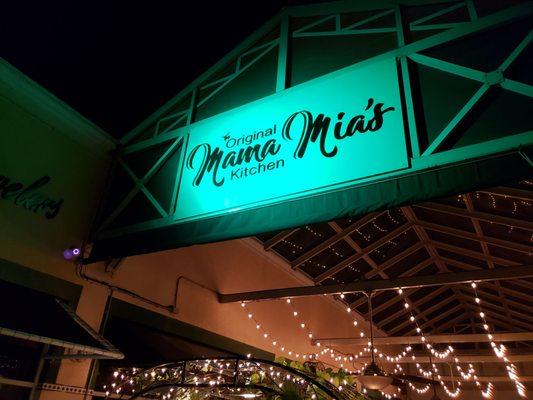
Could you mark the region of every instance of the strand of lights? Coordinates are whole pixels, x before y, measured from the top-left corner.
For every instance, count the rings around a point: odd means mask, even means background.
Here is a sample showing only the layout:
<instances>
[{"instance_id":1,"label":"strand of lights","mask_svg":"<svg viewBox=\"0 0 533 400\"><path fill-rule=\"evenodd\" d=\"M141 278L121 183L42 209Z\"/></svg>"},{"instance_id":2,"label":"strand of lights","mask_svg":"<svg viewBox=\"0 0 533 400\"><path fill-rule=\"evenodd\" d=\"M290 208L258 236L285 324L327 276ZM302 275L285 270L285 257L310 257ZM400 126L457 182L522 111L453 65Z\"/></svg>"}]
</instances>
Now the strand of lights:
<instances>
[{"instance_id":1,"label":"strand of lights","mask_svg":"<svg viewBox=\"0 0 533 400\"><path fill-rule=\"evenodd\" d=\"M436 376L444 390L447 395L452 398L457 398L461 393L461 382L458 382L458 386L453 390L450 390L444 383L436 365L432 362L432 367L434 376Z\"/></svg>"},{"instance_id":2,"label":"strand of lights","mask_svg":"<svg viewBox=\"0 0 533 400\"><path fill-rule=\"evenodd\" d=\"M472 364L467 365L469 368L466 374L457 363L456 367L461 377L465 381L469 381L472 379L481 392L483 398L491 399L494 395L495 388L493 384L489 381L485 390L481 389L481 384L478 379L477 373Z\"/></svg>"},{"instance_id":3,"label":"strand of lights","mask_svg":"<svg viewBox=\"0 0 533 400\"><path fill-rule=\"evenodd\" d=\"M388 393L386 393L380 390L381 395L386 399L388 400L393 399L397 398L396 397L395 395ZM401 390L398 386L397 390L400 394L401 392Z\"/></svg>"},{"instance_id":4,"label":"strand of lights","mask_svg":"<svg viewBox=\"0 0 533 400\"><path fill-rule=\"evenodd\" d=\"M372 226L376 231L384 233L389 232L389 230L385 229L377 224L377 219L384 215L388 217L389 221L398 226L401 222L397 220L391 215L390 210L379 214L366 223L361 227L356 228L354 232L358 234L361 237L367 242L371 242L373 237L369 234L362 233L360 229L363 229L368 226ZM350 218L347 223L351 223L354 221Z\"/></svg>"},{"instance_id":5,"label":"strand of lights","mask_svg":"<svg viewBox=\"0 0 533 400\"><path fill-rule=\"evenodd\" d=\"M409 388L413 390L419 394L424 394L428 392L431 388L431 385L429 384L424 385L422 388L419 388L414 385L409 381L407 381L408 383Z\"/></svg>"},{"instance_id":6,"label":"strand of lights","mask_svg":"<svg viewBox=\"0 0 533 400\"><path fill-rule=\"evenodd\" d=\"M472 365L473 364L469 364L469 368L466 374L465 372L464 372L460 365L456 365L456 368L459 373L461 377L464 381L469 381L473 379L477 381L477 377L476 372Z\"/></svg>"},{"instance_id":7,"label":"strand of lights","mask_svg":"<svg viewBox=\"0 0 533 400\"><path fill-rule=\"evenodd\" d=\"M399 373L404 374L403 369L400 364L396 364L396 366L393 371L396 375L397 374Z\"/></svg>"},{"instance_id":8,"label":"strand of lights","mask_svg":"<svg viewBox=\"0 0 533 400\"><path fill-rule=\"evenodd\" d=\"M290 356L294 356L298 360L301 355L302 359L309 359L318 358L318 354L304 354L300 355L300 353L288 348L282 344L266 330L260 322L255 318L254 314L250 311L245 302L241 302L241 308L247 315L248 319L254 323L256 328L266 340L271 340L271 345L275 348L279 348L281 352L286 353ZM249 358L252 355L248 355Z\"/></svg>"},{"instance_id":9,"label":"strand of lights","mask_svg":"<svg viewBox=\"0 0 533 400\"><path fill-rule=\"evenodd\" d=\"M455 351L452 346L448 345L446 350L442 352L438 351L428 342L413 313L412 308L406 298L403 294L403 290L398 288L398 293L404 300L404 308L409 311L409 320L414 327L417 333L420 337L423 343L423 347L433 355L438 358L442 359L447 357ZM460 395L461 391L461 384L459 381L457 386L454 390L450 390L446 385L439 374L436 375L439 380L441 385L448 396L452 398L456 398ZM419 370L425 377L428 372L423 370L417 363ZM459 361L456 356L455 359L456 365ZM433 376L433 373L429 371L429 376ZM435 368L435 364L432 364L434 370Z\"/></svg>"},{"instance_id":10,"label":"strand of lights","mask_svg":"<svg viewBox=\"0 0 533 400\"><path fill-rule=\"evenodd\" d=\"M481 390L482 397L488 399L489 399L493 398L495 389L494 390L494 385L490 382L489 382L486 389L485 390Z\"/></svg>"},{"instance_id":11,"label":"strand of lights","mask_svg":"<svg viewBox=\"0 0 533 400\"><path fill-rule=\"evenodd\" d=\"M467 373L464 372L459 364L458 365L459 359L455 358L456 363L455 363L457 371L458 371L462 379L466 382L472 379L484 398L491 399L494 394L494 385L489 381L485 390L483 390L478 378L477 373L472 364L468 364L468 369Z\"/></svg>"},{"instance_id":12,"label":"strand of lights","mask_svg":"<svg viewBox=\"0 0 533 400\"><path fill-rule=\"evenodd\" d=\"M388 355L374 346L374 351L378 356L380 358L384 358L390 362L397 362L400 360L413 350L411 346L406 346L402 351L397 354L393 356L392 355ZM358 357L363 355L363 352L369 352L371 344L369 342L367 347L364 348L362 352L359 352L359 355L355 355L354 358L358 359ZM348 306L346 306L346 310L350 315L355 312ZM357 321L354 317L353 324L355 326L359 325ZM338 296L343 300L345 297L344 293L342 293ZM360 337L365 337L364 332L360 331ZM412 358L414 359L416 358L413 354Z\"/></svg>"},{"instance_id":13,"label":"strand of lights","mask_svg":"<svg viewBox=\"0 0 533 400\"><path fill-rule=\"evenodd\" d=\"M331 358L338 362L342 360L352 362L352 364L356 358L357 360L358 356L352 354L344 353L334 349L327 347L326 348L322 350L320 354L330 354ZM364 363L362 369L357 369L354 371L346 368L346 372L351 373L361 373L367 365L367 363Z\"/></svg>"},{"instance_id":14,"label":"strand of lights","mask_svg":"<svg viewBox=\"0 0 533 400\"><path fill-rule=\"evenodd\" d=\"M412 350L412 346L406 346L403 351L394 356L387 355L387 354L381 351L376 347L374 345L374 353L380 358L384 358L389 362L399 362L402 358L407 356ZM371 352L371 350L370 346L371 346L370 342L367 343L369 347L365 347L363 348L363 352ZM413 354L411 359L415 360L416 358ZM362 355L362 352L360 352L359 355ZM357 355L356 358L358 358Z\"/></svg>"},{"instance_id":15,"label":"strand of lights","mask_svg":"<svg viewBox=\"0 0 533 400\"><path fill-rule=\"evenodd\" d=\"M405 296L401 296L404 298L404 307L409 313L409 320L413 325L418 335L420 335L425 348L430 351L433 356L440 359L444 359L450 356L454 351L453 347L450 345L447 346L446 350L442 351L439 351L434 348L431 343L428 343L427 340L414 315L411 307ZM398 294L403 295L403 290L398 288Z\"/></svg>"},{"instance_id":16,"label":"strand of lights","mask_svg":"<svg viewBox=\"0 0 533 400\"><path fill-rule=\"evenodd\" d=\"M244 373L251 378L251 374L258 373L262 378L268 375L271 381L281 388L285 382L291 382L300 385L309 385L302 377L289 373L271 365L264 364L256 361L237 361L237 365L231 363L224 359L195 360L196 364L199 368L195 373L193 369L189 370L186 379L193 381L196 386L208 384L211 387L216 387L222 385L228 385L228 380L233 383L238 370L240 374ZM181 364L177 366L167 365L168 366L156 367L144 370L140 370L136 368L115 370L113 374L113 379L110 385L102 385L107 398L113 393L118 395L124 387L126 392L135 393L134 384L138 384L143 378L149 382L158 381L162 379L174 379L182 374ZM163 400L172 398L177 399L182 398L178 394L174 387L170 387L167 393L162 396ZM227 388L231 392L240 392L242 388ZM311 399L316 400L316 396L312 395ZM194 393L198 393L198 389L194 389ZM348 383L344 380L342 384L345 385ZM338 386L339 390L342 390L342 386ZM206 374L202 377L202 373Z\"/></svg>"},{"instance_id":17,"label":"strand of lights","mask_svg":"<svg viewBox=\"0 0 533 400\"><path fill-rule=\"evenodd\" d=\"M350 355L345 355L341 353L337 352L333 349L326 347L320 353L316 353L315 356L317 359L319 355L329 354L331 358L335 361L339 363L341 368L345 368L344 362L353 362L356 356ZM302 318L300 313L290 298L287 298L285 301L291 310L291 314L297 321L300 328L304 329L309 339L313 339L314 335L309 326ZM321 342L316 342L316 347L321 347ZM357 321L354 320L354 326L357 326ZM347 312L351 312L351 309L347 308ZM349 373L353 371L348 370ZM305 354L303 358L305 359Z\"/></svg>"},{"instance_id":18,"label":"strand of lights","mask_svg":"<svg viewBox=\"0 0 533 400\"><path fill-rule=\"evenodd\" d=\"M427 370L424 370L419 363L416 363L416 366L420 374L427 378L430 378L432 375L431 371Z\"/></svg>"},{"instance_id":19,"label":"strand of lights","mask_svg":"<svg viewBox=\"0 0 533 400\"><path fill-rule=\"evenodd\" d=\"M496 356L504 361L508 376L515 385L518 395L522 397L527 397L525 386L521 383L518 375L516 366L506 357L507 351L506 347L502 344L497 344L493 339L493 335L484 313L481 307L481 300L479 297L477 290L477 284L474 282L470 283L474 291L475 297L475 302L478 306L480 319L483 323L483 327L486 332L487 337L490 341L490 344Z\"/></svg>"},{"instance_id":20,"label":"strand of lights","mask_svg":"<svg viewBox=\"0 0 533 400\"><path fill-rule=\"evenodd\" d=\"M356 314L355 310L354 312L348 304L346 307L347 314L348 313L351 318L353 313L354 315ZM354 327L356 327L358 326L358 322L354 317L352 322ZM342 299L346 298L345 297L344 293L342 293L338 296Z\"/></svg>"},{"instance_id":21,"label":"strand of lights","mask_svg":"<svg viewBox=\"0 0 533 400\"><path fill-rule=\"evenodd\" d=\"M454 363L461 377L464 381L468 381L473 378L474 382L481 392L482 396L485 398L492 398L494 391L494 386L490 381L484 391L482 388L475 370L470 363L468 373L464 373L459 364L460 361L458 357L454 357ZM445 358L454 351L453 347L449 345L446 351L440 352L434 350L430 343L426 343L425 348L431 351L432 354L438 358ZM458 382L458 387L453 391L449 390L448 388L435 370L436 368L434 363L432 367L439 377L440 383L447 395L454 398L459 396L461 381ZM414 316L411 311L410 320L416 328L417 333L421 336L422 342L426 341L425 337ZM417 362L418 371L426 377L431 377L433 373L422 369ZM407 310L410 307L406 300L404 305ZM399 288L398 293L402 296L403 291ZM476 297L476 303L479 304L480 300Z\"/></svg>"},{"instance_id":22,"label":"strand of lights","mask_svg":"<svg viewBox=\"0 0 533 400\"><path fill-rule=\"evenodd\" d=\"M303 247L300 245L294 243L286 239L282 239L282 242L289 245L292 248L291 251L295 255L298 250L298 252L303 250Z\"/></svg>"},{"instance_id":23,"label":"strand of lights","mask_svg":"<svg viewBox=\"0 0 533 400\"><path fill-rule=\"evenodd\" d=\"M441 386L442 386L445 392L449 397L454 398L458 398L461 393L461 388L459 384L453 391L449 389L446 385L441 382Z\"/></svg>"},{"instance_id":24,"label":"strand of lights","mask_svg":"<svg viewBox=\"0 0 533 400\"><path fill-rule=\"evenodd\" d=\"M328 354L337 362L341 362L340 367L344 368L342 361L353 361L354 357L351 355L347 356L342 354L340 355L336 355L334 350L330 348L325 348L319 353L300 354L299 352L288 348L273 337L255 317L253 313L248 308L246 302L241 302L241 307L245 312L249 320L250 320L255 324L256 328L263 337L268 340L272 340L271 344L275 348L279 348L282 353L286 353L288 356L306 360L318 359L320 355ZM300 317L299 322L300 328L305 329L308 337L312 339L312 333L305 322ZM295 308L293 311L293 316L297 317L300 315ZM319 348L321 343L316 343ZM347 370L351 373L354 371ZM251 357L250 353L247 357Z\"/></svg>"}]
</instances>

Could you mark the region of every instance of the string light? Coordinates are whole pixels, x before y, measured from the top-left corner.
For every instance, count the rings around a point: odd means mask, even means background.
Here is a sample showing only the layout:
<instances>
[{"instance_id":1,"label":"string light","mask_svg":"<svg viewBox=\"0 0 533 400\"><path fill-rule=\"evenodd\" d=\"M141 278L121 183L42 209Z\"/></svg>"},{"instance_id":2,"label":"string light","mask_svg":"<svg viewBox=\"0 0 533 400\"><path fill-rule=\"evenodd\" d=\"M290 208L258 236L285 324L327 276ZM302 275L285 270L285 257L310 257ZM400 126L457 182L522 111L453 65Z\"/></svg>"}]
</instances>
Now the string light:
<instances>
[{"instance_id":1,"label":"string light","mask_svg":"<svg viewBox=\"0 0 533 400\"><path fill-rule=\"evenodd\" d=\"M271 345L276 348L280 349L282 353L285 353L289 356L293 356L297 359L301 358L306 359L318 359L320 355L329 354L332 360L337 362L341 362L340 366L344 367L342 362L343 358L343 354L327 347L321 351L316 353L302 354L292 349L288 348L277 340L273 338L272 334L263 329L263 325L258 322L254 316L249 310L246 302L241 302L241 309L247 313L249 319L256 323L256 327L265 339L269 337L271 338ZM300 314L296 308L292 299L288 298L284 302L291 308L292 314L297 320L299 327L305 330L308 338L312 339L314 336L307 323L301 319ZM315 343L316 347L320 347L320 343ZM351 361L356 357L350 355ZM354 371L346 370L350 373ZM345 357L347 361L349 357Z\"/></svg>"},{"instance_id":2,"label":"string light","mask_svg":"<svg viewBox=\"0 0 533 400\"><path fill-rule=\"evenodd\" d=\"M482 397L485 398L490 399L493 397L494 393L494 387L492 383L490 382L489 382L486 389L485 390L481 390Z\"/></svg>"},{"instance_id":3,"label":"string light","mask_svg":"<svg viewBox=\"0 0 533 400\"><path fill-rule=\"evenodd\" d=\"M343 361L352 361L359 357L352 355L346 355L328 347L326 347L318 353L315 354L315 358L321 355L329 354L330 358L336 362L339 363L341 368L345 368ZM296 318L298 325L299 323L300 328L305 329L309 338L313 338L314 335L310 328L308 323L302 319L301 314L297 309L295 303L290 299L286 299L286 303L289 307L292 314ZM347 307L346 310L350 315L353 311L350 307ZM357 327L358 323L354 318L353 325ZM320 343L316 342L314 346L320 347Z\"/></svg>"},{"instance_id":4,"label":"string light","mask_svg":"<svg viewBox=\"0 0 533 400\"><path fill-rule=\"evenodd\" d=\"M286 381L300 385L308 385L301 388L305 391L315 390L314 383L274 365L270 365L256 360L252 361L240 360L231 361L227 359L213 360L192 360L186 361L190 367L185 372L184 379L197 386L201 385L215 388L219 398L227 397L222 395L222 390L230 392L229 397L233 397L232 393L247 389L239 387L234 388L236 375L238 370L240 381L245 384L250 384L258 373L263 379L267 374L271 382L281 388ZM137 369L120 369L113 373L113 380L109 388L103 385L107 398L114 393L118 394L124 391L124 395L133 395L137 389L144 390L155 382L173 384L183 375L183 361L172 364L166 364L165 368L160 366L137 372ZM170 386L165 393L156 393L164 399L180 398L180 390ZM339 391L343 391L348 382L343 380L337 384L332 381ZM195 393L199 393L198 389L191 389ZM316 396L310 398L316 400ZM248 359L252 355L248 354Z\"/></svg>"},{"instance_id":5,"label":"string light","mask_svg":"<svg viewBox=\"0 0 533 400\"><path fill-rule=\"evenodd\" d=\"M505 364L508 376L514 384L518 395L522 397L527 397L525 386L521 383L518 375L516 366L506 357L507 353L507 348L502 344L497 344L493 339L493 335L491 331L484 312L483 311L481 305L481 301L477 291L477 286L475 282L471 282L471 286L474 291L476 301L479 311L478 313L479 317L483 323L483 328L485 329L487 337L490 341L491 348L492 348L494 353L498 358L503 360Z\"/></svg>"},{"instance_id":6,"label":"string light","mask_svg":"<svg viewBox=\"0 0 533 400\"><path fill-rule=\"evenodd\" d=\"M304 248L300 245L296 244L291 241L287 239L282 239L281 242L286 244L290 246L291 248L291 253L294 254L300 253L303 249Z\"/></svg>"},{"instance_id":7,"label":"string light","mask_svg":"<svg viewBox=\"0 0 533 400\"><path fill-rule=\"evenodd\" d=\"M476 290L477 284L473 281L471 285L475 292L474 302L478 305L480 309L478 314L483 323L483 327L487 333L487 337L491 340L490 344L497 357L504 360L509 378L515 383L518 393L521 397L525 397L526 393L524 385L520 381L517 371L516 366L506 358L507 350L505 346L496 344L490 331L490 327L486 320L486 316L480 307L481 302ZM437 350L427 340L419 325L407 298L404 303L404 307L409 313L409 320L415 327L416 331L419 335L421 340L426 346L422 346L435 357L439 359L446 359L455 351L451 345L447 345L446 350ZM494 393L494 386L492 382L488 382L486 388L482 389L475 370L470 363L466 374L459 364L460 359L454 356L454 363L461 379L465 381L469 381L473 380L475 384L479 389L483 398L489 399L493 397ZM457 398L461 392L461 382L458 382L457 387L450 389L444 382L435 364L432 364L431 371L426 371L417 363L418 370L423 375L427 377L433 377L435 373L445 393L452 398ZM347 357L328 347L318 353L309 355L303 354L302 358L307 358L318 357L319 354L329 354L332 359L340 363L341 367L344 366L342 362L351 361L359 357L356 355ZM409 346L397 355L393 356L388 355L376 348L374 350L380 358L385 358L390 362L396 362L413 349ZM291 299L286 299L286 303L292 308L292 315L298 319L301 318ZM429 387L416 387L410 383L410 388L420 394L426 393ZM313 338L313 335L305 322L299 320L299 327L306 330L309 338ZM300 358L300 354L288 349L288 355L294 354L296 358ZM401 366L397 364L394 372L402 371ZM345 310L350 314L353 310L348 306ZM397 290L400 295L404 294L401 288ZM372 351L366 347L362 350L366 352ZM345 295L341 293L339 298L344 299ZM246 310L246 304L241 304L242 308ZM274 340L273 344L274 346L278 343ZM282 351L286 348L281 345ZM354 326L358 322L354 320ZM320 344L316 343L314 344L320 347ZM362 331L361 337L365 336ZM268 337L268 333L264 337ZM361 351L358 355L362 355Z\"/></svg>"},{"instance_id":8,"label":"string light","mask_svg":"<svg viewBox=\"0 0 533 400\"><path fill-rule=\"evenodd\" d=\"M318 237L319 237L319 238L323 236L320 232L313 230L310 226L306 225L305 228L308 231L314 235L312 236Z\"/></svg>"},{"instance_id":9,"label":"string light","mask_svg":"<svg viewBox=\"0 0 533 400\"><path fill-rule=\"evenodd\" d=\"M409 353L413 350L411 346L407 346L400 352L396 355L394 356L388 355L375 346L374 347L374 352L377 353L379 358L385 358L387 361L392 362L398 362ZM369 347L364 347L362 352L370 352L371 350L370 346L371 346L370 342L369 341L368 346ZM413 360L417 358L413 355Z\"/></svg>"},{"instance_id":10,"label":"string light","mask_svg":"<svg viewBox=\"0 0 533 400\"><path fill-rule=\"evenodd\" d=\"M409 304L408 301L403 294L403 290L399 287L398 292L399 295L404 297L404 306L406 310L409 310L409 320L414 327L421 340L426 345L422 347L431 353L435 357L441 359L447 358L454 350L452 346L448 345L445 351L439 351L433 348L433 347L427 340L418 323L412 309ZM426 377L433 377L433 373L434 372L436 372L440 383L447 395L452 398L456 398L460 395L461 391L459 386L452 390L448 388L436 370L436 365L432 363L433 372L425 371L417 362L417 366L420 373ZM455 361L457 365L459 360L456 356Z\"/></svg>"},{"instance_id":11,"label":"string light","mask_svg":"<svg viewBox=\"0 0 533 400\"><path fill-rule=\"evenodd\" d=\"M296 352L291 349L287 349L286 346L281 344L272 334L268 332L264 329L262 324L257 321L253 314L248 308L247 304L245 302L241 302L241 309L246 312L247 316L255 325L257 330L259 330L264 339L270 338L270 342L272 347L279 348L283 354L287 350L289 355L295 354L299 358L300 354ZM303 354L302 357L306 359L318 359L318 353L315 354ZM308 336L311 337L312 333L308 331ZM287 299L287 303L290 304L290 299Z\"/></svg>"},{"instance_id":12,"label":"string light","mask_svg":"<svg viewBox=\"0 0 533 400\"><path fill-rule=\"evenodd\" d=\"M427 384L420 388L417 387L409 381L407 381L408 383L409 388L415 391L419 394L424 394L428 392L430 390L431 386L430 384Z\"/></svg>"}]
</instances>

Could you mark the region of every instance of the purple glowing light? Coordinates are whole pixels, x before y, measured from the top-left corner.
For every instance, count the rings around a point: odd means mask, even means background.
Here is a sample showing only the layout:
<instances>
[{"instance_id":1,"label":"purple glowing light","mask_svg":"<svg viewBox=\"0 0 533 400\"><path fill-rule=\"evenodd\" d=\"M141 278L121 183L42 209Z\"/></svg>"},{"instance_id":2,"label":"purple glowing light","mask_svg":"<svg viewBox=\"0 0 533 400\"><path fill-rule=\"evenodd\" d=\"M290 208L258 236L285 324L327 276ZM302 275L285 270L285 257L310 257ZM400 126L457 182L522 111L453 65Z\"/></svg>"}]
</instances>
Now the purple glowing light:
<instances>
[{"instance_id":1,"label":"purple glowing light","mask_svg":"<svg viewBox=\"0 0 533 400\"><path fill-rule=\"evenodd\" d=\"M63 251L63 257L67 260L71 260L77 257L81 254L81 252L79 248L68 248Z\"/></svg>"},{"instance_id":2,"label":"purple glowing light","mask_svg":"<svg viewBox=\"0 0 533 400\"><path fill-rule=\"evenodd\" d=\"M74 256L74 255L71 249L67 249L63 251L63 257L67 260L71 260Z\"/></svg>"}]
</instances>

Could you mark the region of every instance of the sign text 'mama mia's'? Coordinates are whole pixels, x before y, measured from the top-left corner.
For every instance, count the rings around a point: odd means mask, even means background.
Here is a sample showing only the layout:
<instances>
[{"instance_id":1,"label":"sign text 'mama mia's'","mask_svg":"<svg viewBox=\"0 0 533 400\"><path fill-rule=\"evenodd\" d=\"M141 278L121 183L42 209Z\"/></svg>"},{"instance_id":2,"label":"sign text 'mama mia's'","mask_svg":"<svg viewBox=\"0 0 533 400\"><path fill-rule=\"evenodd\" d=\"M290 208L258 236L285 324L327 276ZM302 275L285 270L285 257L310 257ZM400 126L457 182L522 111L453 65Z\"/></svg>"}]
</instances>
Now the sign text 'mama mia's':
<instances>
[{"instance_id":1,"label":"sign text 'mama mia's'","mask_svg":"<svg viewBox=\"0 0 533 400\"><path fill-rule=\"evenodd\" d=\"M408 157L396 61L392 58L377 61L309 81L249 104L178 129L185 139L183 164L181 168L177 202L174 218L181 221L198 219L310 196L353 185L357 181L408 167Z\"/></svg>"},{"instance_id":2,"label":"sign text 'mama mia's'","mask_svg":"<svg viewBox=\"0 0 533 400\"><path fill-rule=\"evenodd\" d=\"M267 164L262 164L269 156L277 156L283 143L278 143L275 138L269 139L263 143L252 144L253 140L276 134L276 125L271 128L235 139L228 134L224 137L227 148L234 148L239 142L247 144L237 151L232 149L226 153L222 146L218 146L213 149L209 143L202 143L193 148L187 160L188 169L194 169L195 159L199 158L200 162L193 185L197 186L201 184L206 172L212 174L212 182L216 187L224 184L225 178L218 176L219 169L226 169L232 167L238 167L253 162L258 162L257 166L239 168L231 171L231 179L237 179L283 166L285 161L281 159ZM309 110L302 110L294 113L287 118L283 126L282 136L284 140L292 140L299 137L298 144L294 153L294 158L299 159L304 157L309 144L319 141L320 151L324 157L334 157L339 149L337 143L331 144L328 150L327 139L332 136L338 141L351 137L356 133L377 132L383 125L385 113L395 110L394 106L384 108L384 103L375 103L374 99L369 98L364 111L372 110L372 117L365 120L366 115L362 113L354 116L350 119L346 126L342 126L346 113L341 111L337 115L337 120L332 129L330 129L332 118L320 112L315 118ZM294 125L299 125L295 130Z\"/></svg>"}]
</instances>

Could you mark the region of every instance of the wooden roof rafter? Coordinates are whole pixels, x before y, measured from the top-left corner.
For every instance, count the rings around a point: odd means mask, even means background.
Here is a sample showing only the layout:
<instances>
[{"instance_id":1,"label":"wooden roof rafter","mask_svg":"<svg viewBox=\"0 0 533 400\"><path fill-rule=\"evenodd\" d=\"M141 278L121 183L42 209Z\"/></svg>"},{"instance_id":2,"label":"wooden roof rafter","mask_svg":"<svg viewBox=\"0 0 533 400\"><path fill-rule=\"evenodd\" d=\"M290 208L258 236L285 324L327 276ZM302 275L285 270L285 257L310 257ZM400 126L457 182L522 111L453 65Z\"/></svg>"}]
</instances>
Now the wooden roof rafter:
<instances>
[{"instance_id":1,"label":"wooden roof rafter","mask_svg":"<svg viewBox=\"0 0 533 400\"><path fill-rule=\"evenodd\" d=\"M273 237L267 241L263 243L263 246L265 250L269 250L279 243L281 242L290 236L294 233L300 229L298 228L293 228L295 229L290 229L284 230L278 233Z\"/></svg>"},{"instance_id":2,"label":"wooden roof rafter","mask_svg":"<svg viewBox=\"0 0 533 400\"><path fill-rule=\"evenodd\" d=\"M488 246L486 242L480 240L480 244L482 248L483 254L485 255L487 263L489 268L494 269L495 265L491 257L490 251ZM507 303L506 302L501 290L500 283L495 281L495 285L497 289L498 295L502 299L502 303L505 311L505 315L511 320L511 314ZM471 217L471 222L476 232L477 237L480 238L483 236L483 231L479 222L479 220L474 217ZM471 213L475 212L475 210L472 199L470 194L466 194L462 197L465 203L468 211Z\"/></svg>"},{"instance_id":3,"label":"wooden roof rafter","mask_svg":"<svg viewBox=\"0 0 533 400\"><path fill-rule=\"evenodd\" d=\"M423 310L421 313L421 315L425 316L428 322L433 322L433 324L431 323L428 325L434 325L434 322L438 321L440 318L437 317L430 319L426 316L437 310L449 304L455 300L455 296L450 298L446 298L434 304L428 308ZM412 323L407 317L406 320L392 329L388 331L391 334L393 334L400 331L410 324ZM395 314L393 314L389 317L387 322L391 322L399 316ZM423 299L425 301L418 303L421 304L427 301L427 299ZM415 329L411 329L412 332Z\"/></svg>"},{"instance_id":4,"label":"wooden roof rafter","mask_svg":"<svg viewBox=\"0 0 533 400\"><path fill-rule=\"evenodd\" d=\"M374 271L379 274L381 278L385 279L389 279L389 276L384 272L383 263L380 267L369 255L370 251L364 252L362 248L353 240L348 236L343 239L356 251L356 254L362 254L362 258L372 267L372 271ZM343 230L335 221L327 223L337 232L341 232ZM420 311L416 305L412 306L416 312L420 313ZM406 293L405 298L410 299ZM375 321L369 321L369 323L375 323ZM397 232L398 228L393 231L393 232ZM400 227L404 228L405 224ZM386 235L385 237L390 236Z\"/></svg>"},{"instance_id":5,"label":"wooden roof rafter","mask_svg":"<svg viewBox=\"0 0 533 400\"><path fill-rule=\"evenodd\" d=\"M475 218L481 221L489 222L489 223L493 222L504 225L518 227L527 230L533 231L533 222L484 212L477 211L471 212L460 208L433 202L424 202L426 203L416 204L414 207L426 209L431 211L435 211L447 214L470 218Z\"/></svg>"},{"instance_id":6,"label":"wooden roof rafter","mask_svg":"<svg viewBox=\"0 0 533 400\"><path fill-rule=\"evenodd\" d=\"M345 240L352 233L363 226L367 223L381 215L381 213L371 213L359 219L345 228L340 230L334 228L336 232L333 236L314 247L300 256L295 260L290 263L292 268L298 268L302 264L309 260L322 251L332 246L340 241Z\"/></svg>"},{"instance_id":7,"label":"wooden roof rafter","mask_svg":"<svg viewBox=\"0 0 533 400\"><path fill-rule=\"evenodd\" d=\"M434 259L429 258L424 260L408 270L398 276L403 277L411 276L422 270L427 267L434 263ZM362 305L367 303L366 299L361 298L349 305L353 309L360 307ZM387 306L390 306L400 301L401 301L401 297L397 296L387 301ZM373 308L377 315L377 309L381 310L382 305Z\"/></svg>"},{"instance_id":8,"label":"wooden roof rafter","mask_svg":"<svg viewBox=\"0 0 533 400\"><path fill-rule=\"evenodd\" d=\"M423 241L428 252L436 261L436 265L441 273L446 272L450 272L446 265L442 260L434 245L434 241L432 241L427 233L424 228L417 224L418 219L411 206L406 207L402 207L402 211L407 220L413 224L416 233L421 241ZM464 306L463 302L459 295L457 287L451 285L451 289L454 293L454 297L458 302Z\"/></svg>"},{"instance_id":9,"label":"wooden roof rafter","mask_svg":"<svg viewBox=\"0 0 533 400\"><path fill-rule=\"evenodd\" d=\"M491 286L484 284L486 285L478 285L477 291L483 301L488 301L494 303L495 301L500 302L502 301L500 297L487 292L483 290L483 286L489 287ZM533 313L533 307L529 306L530 305L523 303L513 301L515 300L506 299L507 303L515 307L524 309L526 311ZM469 289L473 292L473 291L470 287Z\"/></svg>"},{"instance_id":10,"label":"wooden roof rafter","mask_svg":"<svg viewBox=\"0 0 533 400\"><path fill-rule=\"evenodd\" d=\"M528 206L532 202L533 190L528 190L528 185L518 184L512 187L504 186L440 200L403 207L393 213L393 222L384 218L384 212L373 213L353 221L331 221L323 224L332 235L316 245L300 242L306 239L295 236L288 238L306 250L292 257L287 246L287 262L293 267L311 276L317 285L333 280L337 283L348 283L378 278L385 279L414 276L423 271L427 274L495 269L530 264L533 248L527 241L530 233L533 241L533 223ZM404 296L377 295L374 307L375 325L390 334L406 332L409 327L409 311L399 306L404 300L408 301L415 316L428 334L448 330L457 323L466 322L464 330L480 331L479 309L474 301L473 290L468 284L448 286L417 294L419 289L404 289ZM529 316L533 313L531 289L533 281L523 279L479 282L477 289L485 313L498 330L512 330L513 324L522 329L532 329L533 322ZM368 319L367 298L344 296L350 307ZM341 242L355 251L338 260L324 252ZM365 268L359 277L351 273L338 274L360 260L365 262ZM307 261L324 256L323 270L316 269ZM494 207L494 198L489 196L503 196L502 201L497 200L498 209ZM363 228L364 241L353 234ZM443 294L448 290L454 293L444 299ZM377 224L388 231L366 224ZM380 253L379 261L375 254ZM463 313L456 315L461 308Z\"/></svg>"},{"instance_id":11,"label":"wooden roof rafter","mask_svg":"<svg viewBox=\"0 0 533 400\"><path fill-rule=\"evenodd\" d=\"M457 305L453 307L448 309L442 313L438 315L433 319L430 321L425 323L419 324L419 327L423 330L430 326L430 322L432 323L444 320L447 321L446 317L453 314L458 311L460 310L464 310L464 305L460 304L457 304ZM416 333L416 329L412 328L407 334L411 334ZM437 324L437 328L433 328L435 329L439 329Z\"/></svg>"},{"instance_id":12,"label":"wooden roof rafter","mask_svg":"<svg viewBox=\"0 0 533 400\"><path fill-rule=\"evenodd\" d=\"M518 318L527 319L531 317L531 314L525 314L518 311L505 309L504 307L497 305L489 301L485 301L483 307L484 312L487 313L487 311L491 312L495 312L499 314L505 318L509 318L509 320L514 320L512 316L516 316ZM477 312L478 309L476 304L471 301L467 296L462 297L467 303L468 307L474 307L474 310ZM526 321L525 325L527 325L529 329L533 329L533 323L527 323Z\"/></svg>"},{"instance_id":13,"label":"wooden roof rafter","mask_svg":"<svg viewBox=\"0 0 533 400\"><path fill-rule=\"evenodd\" d=\"M355 254L343 260L336 265L326 271L315 279L315 283L319 283L334 275L360 259L367 257L374 250L378 249L390 240L395 238L410 228L410 224L403 224L375 242L364 248L359 248L360 250ZM373 269L371 272L378 274L383 270L387 268L380 265L378 269ZM390 265L385 263L384 263L386 265Z\"/></svg>"}]
</instances>

